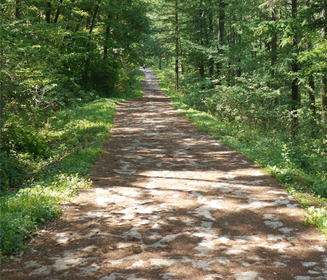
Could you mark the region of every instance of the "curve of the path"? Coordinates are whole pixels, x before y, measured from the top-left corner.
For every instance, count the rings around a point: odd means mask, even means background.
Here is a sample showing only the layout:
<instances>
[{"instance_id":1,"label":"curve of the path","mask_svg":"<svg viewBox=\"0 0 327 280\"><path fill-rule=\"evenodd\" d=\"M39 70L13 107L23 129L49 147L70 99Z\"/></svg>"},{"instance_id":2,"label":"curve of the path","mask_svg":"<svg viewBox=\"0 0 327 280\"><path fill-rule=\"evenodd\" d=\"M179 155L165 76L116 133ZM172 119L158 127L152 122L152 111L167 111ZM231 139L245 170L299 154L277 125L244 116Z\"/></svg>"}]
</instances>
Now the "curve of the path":
<instances>
[{"instance_id":1,"label":"curve of the path","mask_svg":"<svg viewBox=\"0 0 327 280\"><path fill-rule=\"evenodd\" d=\"M143 99L127 101L119 105L112 134L105 146L105 151L94 165L92 171L93 187L81 192L74 202L65 206L65 210L61 218L48 224L33 240L30 251L18 257L15 262L3 266L1 279L61 279L134 280L177 279L212 280L217 279L256 280L291 279L300 280L327 279L327 253L323 238L314 227L302 225L304 218L300 207L270 176L259 171L258 167L247 158L226 147L213 137L197 130L188 120L173 109L168 98L161 93L155 74L146 68Z\"/></svg>"}]
</instances>

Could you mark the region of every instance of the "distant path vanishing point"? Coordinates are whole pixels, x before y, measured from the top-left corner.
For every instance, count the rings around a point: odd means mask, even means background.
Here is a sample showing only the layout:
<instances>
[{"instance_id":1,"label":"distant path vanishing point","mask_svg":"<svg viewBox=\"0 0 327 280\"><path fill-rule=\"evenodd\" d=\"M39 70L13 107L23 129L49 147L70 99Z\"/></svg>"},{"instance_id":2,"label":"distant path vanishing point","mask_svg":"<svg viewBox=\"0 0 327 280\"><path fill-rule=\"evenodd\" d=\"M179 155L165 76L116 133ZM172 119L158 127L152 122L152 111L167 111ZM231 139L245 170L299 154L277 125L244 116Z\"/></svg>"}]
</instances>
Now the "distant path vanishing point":
<instances>
[{"instance_id":1,"label":"distant path vanishing point","mask_svg":"<svg viewBox=\"0 0 327 280\"><path fill-rule=\"evenodd\" d=\"M310 280L327 279L327 254L324 240L315 227L303 225L303 213L296 201L284 191L272 177L259 171L259 167L247 158L230 149L211 136L197 130L193 124L173 109L169 99L162 94L154 72L145 69L144 96L141 100L129 100L118 105L112 136L104 146L105 151L93 166L91 178L95 184L89 189L83 190L72 203L65 205L62 217L49 223L39 231L30 244L31 250L17 257L16 261L3 264L0 280L10 279L21 280L38 279L59 280L63 279L132 280L182 279L203 280L225 279L248 280Z\"/></svg>"}]
</instances>

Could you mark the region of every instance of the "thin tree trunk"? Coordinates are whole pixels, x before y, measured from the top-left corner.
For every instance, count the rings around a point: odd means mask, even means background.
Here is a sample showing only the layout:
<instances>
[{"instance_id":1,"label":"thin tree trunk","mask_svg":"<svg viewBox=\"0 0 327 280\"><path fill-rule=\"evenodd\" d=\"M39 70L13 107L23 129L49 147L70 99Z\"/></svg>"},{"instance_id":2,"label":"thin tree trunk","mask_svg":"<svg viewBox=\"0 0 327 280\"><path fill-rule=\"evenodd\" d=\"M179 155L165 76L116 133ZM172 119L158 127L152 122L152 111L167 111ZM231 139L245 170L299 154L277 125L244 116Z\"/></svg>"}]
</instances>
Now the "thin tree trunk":
<instances>
[{"instance_id":1,"label":"thin tree trunk","mask_svg":"<svg viewBox=\"0 0 327 280\"><path fill-rule=\"evenodd\" d=\"M323 128L323 132L326 137L327 133L327 77L325 73L322 78L322 89L321 93L322 99L322 118ZM326 19L327 1L327 0L323 0L322 18L325 22ZM322 29L322 37L325 41L326 38L326 34L327 30L326 24Z\"/></svg>"},{"instance_id":2,"label":"thin tree trunk","mask_svg":"<svg viewBox=\"0 0 327 280\"><path fill-rule=\"evenodd\" d=\"M327 77L325 76L323 77L322 78L322 93L321 91L322 99L322 115L323 131L324 135L327 135Z\"/></svg>"},{"instance_id":3,"label":"thin tree trunk","mask_svg":"<svg viewBox=\"0 0 327 280\"><path fill-rule=\"evenodd\" d=\"M241 58L239 58L238 61L238 67L236 73L237 77L241 77L242 73L241 62ZM239 35L239 38L238 43L241 44L241 35ZM235 41L235 45L237 45L237 38Z\"/></svg>"},{"instance_id":4,"label":"thin tree trunk","mask_svg":"<svg viewBox=\"0 0 327 280\"><path fill-rule=\"evenodd\" d=\"M309 77L309 101L310 103L309 108L312 114L311 124L312 128L312 137L314 137L314 133L315 121L314 119L316 115L316 103L314 91L315 91L315 85L314 78L312 74L310 74Z\"/></svg>"},{"instance_id":5,"label":"thin tree trunk","mask_svg":"<svg viewBox=\"0 0 327 280\"><path fill-rule=\"evenodd\" d=\"M102 0L99 0L97 6L95 10L92 18L92 22L90 27L89 34L91 34L93 30L95 21L97 14L101 1Z\"/></svg>"},{"instance_id":6,"label":"thin tree trunk","mask_svg":"<svg viewBox=\"0 0 327 280\"><path fill-rule=\"evenodd\" d=\"M20 19L21 17L20 2L19 0L16 0L15 13L15 15L16 19Z\"/></svg>"},{"instance_id":7,"label":"thin tree trunk","mask_svg":"<svg viewBox=\"0 0 327 280\"><path fill-rule=\"evenodd\" d=\"M105 36L104 52L104 55L103 59L106 59L108 55L108 47L109 39L110 31L109 20L111 19L111 15L108 15L107 20L108 18L108 23L106 27Z\"/></svg>"},{"instance_id":8,"label":"thin tree trunk","mask_svg":"<svg viewBox=\"0 0 327 280\"><path fill-rule=\"evenodd\" d=\"M219 45L217 46L218 52L218 56L220 56L221 55L223 51L222 47L224 39L225 25L225 4L224 0L220 0L219 5L220 8L219 13L218 33L218 39ZM218 62L216 64L216 77L218 78L221 74L221 64L222 63Z\"/></svg>"},{"instance_id":9,"label":"thin tree trunk","mask_svg":"<svg viewBox=\"0 0 327 280\"><path fill-rule=\"evenodd\" d=\"M182 43L181 39L179 39L179 57L183 58L183 52ZM179 62L180 66L181 73L183 76L184 72L184 66L183 59L181 59L180 64Z\"/></svg>"},{"instance_id":10,"label":"thin tree trunk","mask_svg":"<svg viewBox=\"0 0 327 280\"><path fill-rule=\"evenodd\" d=\"M175 73L176 83L175 87L177 91L179 87L179 48L178 27L178 0L175 0Z\"/></svg>"},{"instance_id":11,"label":"thin tree trunk","mask_svg":"<svg viewBox=\"0 0 327 280\"><path fill-rule=\"evenodd\" d=\"M207 44L208 46L210 42L213 38L213 29L214 31L213 24L213 16L211 8L210 7L208 11L209 23L209 31ZM210 77L213 77L214 73L214 62L213 58L210 58L209 61L209 73ZM209 7L213 6L211 0L209 0Z\"/></svg>"},{"instance_id":12,"label":"thin tree trunk","mask_svg":"<svg viewBox=\"0 0 327 280\"><path fill-rule=\"evenodd\" d=\"M200 39L199 37L200 44L203 50L204 42L204 34L203 17L204 13L202 5L202 1L200 1L201 7L200 5L199 20L199 31ZM202 52L203 51L201 51L199 67L199 73L201 78L204 78L205 74L204 61L204 56ZM204 90L203 86L202 87Z\"/></svg>"},{"instance_id":13,"label":"thin tree trunk","mask_svg":"<svg viewBox=\"0 0 327 280\"><path fill-rule=\"evenodd\" d=\"M53 22L56 23L57 23L60 13L60 6L63 2L63 0L60 0L60 3L57 10L55 17Z\"/></svg>"},{"instance_id":14,"label":"thin tree trunk","mask_svg":"<svg viewBox=\"0 0 327 280\"><path fill-rule=\"evenodd\" d=\"M309 94L310 106L310 110L314 116L316 115L315 94L314 96L315 85L314 78L312 74L310 74L309 79L309 89L310 87Z\"/></svg>"},{"instance_id":15,"label":"thin tree trunk","mask_svg":"<svg viewBox=\"0 0 327 280\"><path fill-rule=\"evenodd\" d=\"M271 46L271 77L274 78L275 74L275 67L274 69L277 59L277 34L274 30L274 33L272 37ZM277 10L278 9L274 8L272 14L272 20L275 21L277 20Z\"/></svg>"},{"instance_id":16,"label":"thin tree trunk","mask_svg":"<svg viewBox=\"0 0 327 280\"><path fill-rule=\"evenodd\" d=\"M52 7L50 2L45 3L47 4L46 15L46 22L49 23L51 22L51 7Z\"/></svg>"},{"instance_id":17,"label":"thin tree trunk","mask_svg":"<svg viewBox=\"0 0 327 280\"><path fill-rule=\"evenodd\" d=\"M90 42L88 42L87 45L87 58L85 64L85 68L84 77L87 82L88 79L88 72L90 60L90 54L89 56L90 48ZM90 27L89 34L90 36L93 30L94 26L94 25L98 10L99 10L99 5L100 7L101 0L98 0L97 6L93 14L91 26Z\"/></svg>"},{"instance_id":18,"label":"thin tree trunk","mask_svg":"<svg viewBox=\"0 0 327 280\"><path fill-rule=\"evenodd\" d=\"M298 113L297 111L300 104L300 100L298 84L298 78L296 77L292 79L292 115L293 113L292 119L292 123L291 128L292 126L291 134L293 137L296 136L298 129ZM297 56L294 56L292 62L292 71L294 74L296 76L299 70L299 68L297 60ZM297 0L292 0L292 18L296 20L297 14ZM296 35L294 35L293 42L293 47L295 52L297 53L298 44Z\"/></svg>"}]
</instances>

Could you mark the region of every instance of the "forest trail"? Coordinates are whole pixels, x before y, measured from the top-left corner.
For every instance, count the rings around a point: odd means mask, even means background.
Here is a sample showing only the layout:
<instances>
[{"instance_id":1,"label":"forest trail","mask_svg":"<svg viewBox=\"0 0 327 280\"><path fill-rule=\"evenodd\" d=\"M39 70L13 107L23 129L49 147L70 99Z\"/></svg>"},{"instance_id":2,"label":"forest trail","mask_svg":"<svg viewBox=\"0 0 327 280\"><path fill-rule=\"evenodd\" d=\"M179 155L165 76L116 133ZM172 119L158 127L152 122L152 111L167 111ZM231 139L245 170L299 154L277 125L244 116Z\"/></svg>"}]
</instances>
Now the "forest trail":
<instances>
[{"instance_id":1,"label":"forest trail","mask_svg":"<svg viewBox=\"0 0 327 280\"><path fill-rule=\"evenodd\" d=\"M230 149L211 136L197 130L194 125L172 108L170 100L161 93L155 74L147 68L145 75L143 99L126 101L118 106L112 136L104 146L105 151L94 165L91 178L95 184L89 189L83 190L73 202L65 205L63 215L58 219L49 223L33 237L30 251L18 256L15 262L3 264L0 280L11 279L19 280L38 279L59 280L63 279L134 280L177 279L208 280L221 279L254 280L293 279L298 280L327 279L327 252L323 238L314 227L303 225L304 217L300 206L278 184L272 177L260 171L259 167L245 157Z\"/></svg>"}]
</instances>

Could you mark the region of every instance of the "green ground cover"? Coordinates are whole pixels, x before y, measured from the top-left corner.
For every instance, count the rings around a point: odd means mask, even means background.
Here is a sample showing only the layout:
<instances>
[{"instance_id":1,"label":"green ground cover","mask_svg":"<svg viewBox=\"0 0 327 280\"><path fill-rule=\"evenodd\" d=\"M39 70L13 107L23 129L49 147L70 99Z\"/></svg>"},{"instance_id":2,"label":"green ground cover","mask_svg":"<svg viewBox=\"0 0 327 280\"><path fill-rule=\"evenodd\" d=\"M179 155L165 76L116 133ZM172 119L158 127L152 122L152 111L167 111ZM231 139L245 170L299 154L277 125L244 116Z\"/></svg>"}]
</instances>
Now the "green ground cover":
<instances>
[{"instance_id":1,"label":"green ground cover","mask_svg":"<svg viewBox=\"0 0 327 280\"><path fill-rule=\"evenodd\" d=\"M231 119L212 113L208 107L203 103L204 97L203 93L189 92L185 93L185 87L178 91L174 90L174 79L172 79L172 72L167 70L155 70L158 77L161 89L166 95L172 99L172 106L194 123L195 123L199 130L205 131L220 140L225 144L248 157L261 166L279 181L290 194L297 199L304 211L305 219L305 224L311 223L317 226L320 231L327 237L327 172L327 159L324 153L323 145L319 139L315 142L304 138L295 140L284 134L275 130L265 130L251 126L238 122L235 118ZM201 107L201 110L195 107Z\"/></svg>"},{"instance_id":2,"label":"green ground cover","mask_svg":"<svg viewBox=\"0 0 327 280\"><path fill-rule=\"evenodd\" d=\"M12 176L2 176L2 189L0 200L0 256L3 260L7 255L16 253L26 247L26 241L41 223L59 216L61 212L61 204L71 198L80 189L89 187L92 183L87 176L92 164L102 150L102 145L110 135L117 104L129 98L142 98L142 89L143 73L138 70L135 85L131 91L123 97L101 98L85 104L76 105L51 114L43 124L38 127L38 131L30 132L42 140L33 142L35 146L35 150L42 151L36 156L30 151L34 149L21 149L19 153L15 153L15 158L5 158L7 162L15 160L15 165L22 168L16 168L17 175L26 178L19 184L15 184L13 189L9 184L9 180ZM7 171L6 166L15 169L12 165L2 163L0 172L4 175ZM25 124L20 121L17 125L24 127Z\"/></svg>"}]
</instances>

